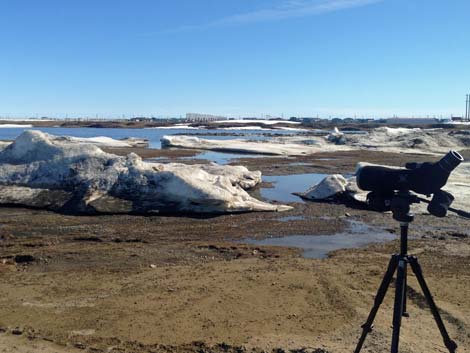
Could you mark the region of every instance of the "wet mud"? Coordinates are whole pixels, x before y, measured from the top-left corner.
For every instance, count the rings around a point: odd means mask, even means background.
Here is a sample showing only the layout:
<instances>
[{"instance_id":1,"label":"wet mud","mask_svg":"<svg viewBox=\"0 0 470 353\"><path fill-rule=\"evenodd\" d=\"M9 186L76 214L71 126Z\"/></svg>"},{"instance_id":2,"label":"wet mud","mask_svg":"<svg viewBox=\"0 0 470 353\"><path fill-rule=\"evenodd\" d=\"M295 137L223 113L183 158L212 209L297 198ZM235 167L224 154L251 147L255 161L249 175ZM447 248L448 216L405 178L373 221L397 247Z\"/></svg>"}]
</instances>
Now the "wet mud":
<instances>
[{"instance_id":1,"label":"wet mud","mask_svg":"<svg viewBox=\"0 0 470 353\"><path fill-rule=\"evenodd\" d=\"M294 209L284 213L252 213L211 217L173 217L113 215L91 216L69 216L46 211L0 207L0 352L271 352L341 353L352 352L391 254L398 250L399 226L390 215L352 208L341 204L305 202L290 202ZM461 348L458 352L470 352L470 221L456 216L438 219L429 215L418 215L410 227L410 253L418 255L425 275L451 335ZM271 176L310 173L352 173L358 160L401 165L411 160L424 161L424 156L357 152L324 153L306 158L244 158L228 160L229 164L243 164ZM403 319L402 352L444 352L445 348L416 281L411 278L409 282L409 318ZM302 248L261 243L267 239L295 236L371 233L390 234L389 240L349 249L337 248L322 259L304 258ZM366 342L364 352L387 352L390 344L393 301L393 287L377 317L375 329ZM195 151L161 150L148 152L144 158L163 157L170 161L180 161ZM265 183L251 193L261 196L261 189L274 185ZM351 230L351 224L367 225L362 229ZM248 238L256 242L243 242Z\"/></svg>"}]
</instances>

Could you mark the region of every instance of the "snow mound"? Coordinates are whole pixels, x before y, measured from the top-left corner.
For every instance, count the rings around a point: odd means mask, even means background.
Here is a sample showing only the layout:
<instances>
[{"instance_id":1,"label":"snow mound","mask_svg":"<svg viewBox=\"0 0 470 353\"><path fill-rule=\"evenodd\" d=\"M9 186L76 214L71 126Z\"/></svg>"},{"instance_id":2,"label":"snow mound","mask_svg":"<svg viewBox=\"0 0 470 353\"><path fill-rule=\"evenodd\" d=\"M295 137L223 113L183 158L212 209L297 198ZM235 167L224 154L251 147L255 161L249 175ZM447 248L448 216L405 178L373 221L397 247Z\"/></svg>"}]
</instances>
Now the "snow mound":
<instances>
[{"instance_id":1,"label":"snow mound","mask_svg":"<svg viewBox=\"0 0 470 353\"><path fill-rule=\"evenodd\" d=\"M340 145L345 144L346 140L345 141L344 136L345 134L341 132L340 131L336 126L333 131L333 132L326 136L326 139L330 142Z\"/></svg>"},{"instance_id":2,"label":"snow mound","mask_svg":"<svg viewBox=\"0 0 470 353\"><path fill-rule=\"evenodd\" d=\"M17 137L15 141L6 147L0 154L0 163L9 163L14 164L27 163L31 163L43 160L53 160L57 158L62 158L66 157L71 158L82 158L86 156L97 156L105 153L97 147L91 144L81 144L73 143L73 140L67 137L62 138L47 134L40 131L32 130L27 130Z\"/></svg>"},{"instance_id":3,"label":"snow mound","mask_svg":"<svg viewBox=\"0 0 470 353\"><path fill-rule=\"evenodd\" d=\"M79 143L71 139L58 137L38 131L26 131L0 153L0 204L14 204L73 212L96 213L216 213L262 211L281 211L290 209L290 206L272 205L258 200L250 196L245 190L261 182L261 172L250 172L247 168L240 166L196 165L148 163L135 154L122 157L103 152L97 145Z\"/></svg>"},{"instance_id":4,"label":"snow mound","mask_svg":"<svg viewBox=\"0 0 470 353\"><path fill-rule=\"evenodd\" d=\"M470 147L470 137L464 134L459 134L451 131L449 132L442 129L398 128L380 127L370 131L369 135L355 134L349 134L341 135L335 132L327 136L327 140L338 145L345 145L353 148L375 150L387 152L404 153L436 154L445 153L452 149L460 149Z\"/></svg>"},{"instance_id":5,"label":"snow mound","mask_svg":"<svg viewBox=\"0 0 470 353\"><path fill-rule=\"evenodd\" d=\"M193 149L211 150L223 152L249 153L269 155L296 156L308 155L329 150L325 141L317 140L313 140L311 145L304 142L291 143L274 140L269 142L261 141L252 141L236 139L230 140L215 140L203 139L191 136L164 136L161 140L162 148L171 147L175 147ZM347 147L341 148L343 146L333 146L335 150L340 150L351 149Z\"/></svg>"},{"instance_id":6,"label":"snow mound","mask_svg":"<svg viewBox=\"0 0 470 353\"><path fill-rule=\"evenodd\" d=\"M252 141L240 139L222 140L203 139L192 136L165 136L161 139L162 147L170 147L207 150L223 152L248 153L283 156L302 156L311 155L322 152L329 152L359 150L368 150L384 152L435 155L447 152L451 149L458 150L470 148L470 134L463 131L448 131L441 129L418 129L381 127L372 130L366 134L361 131L356 133L350 132L342 132L335 128L333 132L320 136L285 136L272 138L268 141Z\"/></svg>"},{"instance_id":7,"label":"snow mound","mask_svg":"<svg viewBox=\"0 0 470 353\"><path fill-rule=\"evenodd\" d=\"M422 132L422 129L418 128L396 128L384 127L380 127L375 129L375 132L378 132L383 133L388 136L393 137L401 136L414 133L418 133Z\"/></svg>"}]
</instances>

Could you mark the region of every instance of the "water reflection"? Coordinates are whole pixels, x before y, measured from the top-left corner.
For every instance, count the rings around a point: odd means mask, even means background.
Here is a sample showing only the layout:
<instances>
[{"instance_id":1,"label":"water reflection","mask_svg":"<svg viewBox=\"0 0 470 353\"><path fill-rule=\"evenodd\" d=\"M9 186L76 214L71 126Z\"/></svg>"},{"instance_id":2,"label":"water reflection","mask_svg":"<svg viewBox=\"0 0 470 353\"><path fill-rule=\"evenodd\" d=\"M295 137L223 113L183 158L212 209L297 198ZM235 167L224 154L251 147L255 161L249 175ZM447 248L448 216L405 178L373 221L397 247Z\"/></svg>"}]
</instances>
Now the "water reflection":
<instances>
[{"instance_id":1,"label":"water reflection","mask_svg":"<svg viewBox=\"0 0 470 353\"><path fill-rule=\"evenodd\" d=\"M223 165L229 164L232 159L249 158L270 158L270 156L251 154L244 154L230 153L210 151L205 151L193 157L184 157L184 159L203 159Z\"/></svg>"},{"instance_id":2,"label":"water reflection","mask_svg":"<svg viewBox=\"0 0 470 353\"><path fill-rule=\"evenodd\" d=\"M283 202L287 203L290 202L303 202L301 198L295 195L292 195L293 192L304 192L310 187L320 182L327 174L313 173L309 173L305 174L298 174L283 176L263 176L263 181L274 184L272 188L261 188L261 195L265 200Z\"/></svg>"},{"instance_id":3,"label":"water reflection","mask_svg":"<svg viewBox=\"0 0 470 353\"><path fill-rule=\"evenodd\" d=\"M351 222L351 226L349 230L345 232L332 235L298 235L275 238L269 238L261 240L247 239L242 241L244 243L262 246L278 246L299 248L303 250L302 256L306 258L314 258L319 259L326 258L330 252L341 249L360 248L375 243L390 241L396 239L396 236L383 230L370 227L360 222Z\"/></svg>"}]
</instances>

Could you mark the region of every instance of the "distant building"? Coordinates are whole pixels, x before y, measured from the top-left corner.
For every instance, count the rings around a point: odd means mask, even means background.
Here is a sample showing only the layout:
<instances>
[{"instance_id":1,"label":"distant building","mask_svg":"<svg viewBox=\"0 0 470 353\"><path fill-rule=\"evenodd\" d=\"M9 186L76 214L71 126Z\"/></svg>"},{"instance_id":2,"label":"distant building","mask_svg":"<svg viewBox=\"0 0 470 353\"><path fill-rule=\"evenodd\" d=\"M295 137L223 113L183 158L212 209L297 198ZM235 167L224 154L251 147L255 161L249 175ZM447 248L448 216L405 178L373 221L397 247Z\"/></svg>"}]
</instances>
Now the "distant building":
<instances>
[{"instance_id":1,"label":"distant building","mask_svg":"<svg viewBox=\"0 0 470 353\"><path fill-rule=\"evenodd\" d=\"M219 116L207 114L191 113L187 113L186 116L186 121L191 122L204 122L219 121L228 120L228 118L223 116Z\"/></svg>"},{"instance_id":2,"label":"distant building","mask_svg":"<svg viewBox=\"0 0 470 353\"><path fill-rule=\"evenodd\" d=\"M428 125L437 124L441 121L435 118L398 118L394 117L396 118L390 118L384 119L386 124L401 125Z\"/></svg>"},{"instance_id":3,"label":"distant building","mask_svg":"<svg viewBox=\"0 0 470 353\"><path fill-rule=\"evenodd\" d=\"M304 123L309 123L318 122L322 120L321 118L315 117L301 117L296 119L298 120L296 121L300 121Z\"/></svg>"},{"instance_id":4,"label":"distant building","mask_svg":"<svg viewBox=\"0 0 470 353\"><path fill-rule=\"evenodd\" d=\"M456 122L460 122L464 121L464 118L463 117L453 116L451 117L451 121Z\"/></svg>"}]
</instances>

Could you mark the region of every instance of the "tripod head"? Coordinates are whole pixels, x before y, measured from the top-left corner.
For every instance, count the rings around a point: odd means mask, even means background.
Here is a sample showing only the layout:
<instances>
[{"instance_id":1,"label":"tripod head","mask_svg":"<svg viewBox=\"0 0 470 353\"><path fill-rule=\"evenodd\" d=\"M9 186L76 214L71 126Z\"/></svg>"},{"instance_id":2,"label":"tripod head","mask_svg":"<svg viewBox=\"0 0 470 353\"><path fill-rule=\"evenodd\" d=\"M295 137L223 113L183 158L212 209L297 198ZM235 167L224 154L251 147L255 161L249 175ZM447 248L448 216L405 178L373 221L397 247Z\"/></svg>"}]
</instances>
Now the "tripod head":
<instances>
[{"instance_id":1,"label":"tripod head","mask_svg":"<svg viewBox=\"0 0 470 353\"><path fill-rule=\"evenodd\" d=\"M415 203L419 203L420 201L417 195L413 194L409 190L400 191L396 192L391 199L390 207L393 215L394 219L402 223L411 223L414 219L414 215L410 212L410 208L411 204Z\"/></svg>"},{"instance_id":2,"label":"tripod head","mask_svg":"<svg viewBox=\"0 0 470 353\"><path fill-rule=\"evenodd\" d=\"M367 196L367 204L373 209L381 212L392 211L393 217L397 221L405 223L409 223L413 221L414 217L410 210L411 205L415 203L420 203L420 198L408 190L400 190L385 194L374 192L370 192Z\"/></svg>"},{"instance_id":3,"label":"tripod head","mask_svg":"<svg viewBox=\"0 0 470 353\"><path fill-rule=\"evenodd\" d=\"M393 218L399 222L403 222L408 223L413 222L414 217L412 213L410 213L410 208L412 204L420 202L420 198L408 190L400 190L398 191L394 191L385 195L377 193L373 191L367 194L367 203L371 208L380 212L392 211Z\"/></svg>"},{"instance_id":4,"label":"tripod head","mask_svg":"<svg viewBox=\"0 0 470 353\"><path fill-rule=\"evenodd\" d=\"M394 219L400 222L413 222L413 216L410 212L410 206L415 203L423 202L428 204L428 211L433 215L437 217L445 217L448 211L452 212L462 217L470 219L470 213L465 211L450 207L450 205L454 199L452 195L444 191L435 194L431 201L417 195L407 190L400 190L386 193L374 192L368 192L366 202L370 209L376 211L381 212L392 211Z\"/></svg>"}]
</instances>

